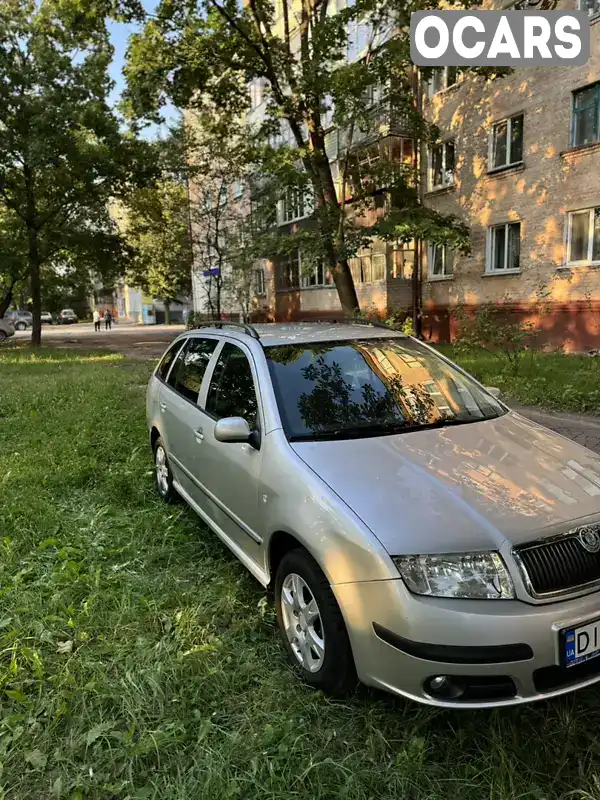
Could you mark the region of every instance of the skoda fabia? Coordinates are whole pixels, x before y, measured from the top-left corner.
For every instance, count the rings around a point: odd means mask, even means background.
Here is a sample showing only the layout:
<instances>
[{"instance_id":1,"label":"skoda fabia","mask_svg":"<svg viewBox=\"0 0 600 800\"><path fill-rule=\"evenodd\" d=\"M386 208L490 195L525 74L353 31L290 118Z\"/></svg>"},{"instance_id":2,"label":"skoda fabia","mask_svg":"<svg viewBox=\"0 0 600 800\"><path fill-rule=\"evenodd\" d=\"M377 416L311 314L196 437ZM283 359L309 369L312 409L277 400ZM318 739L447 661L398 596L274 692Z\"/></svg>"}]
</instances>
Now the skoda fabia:
<instances>
[{"instance_id":1,"label":"skoda fabia","mask_svg":"<svg viewBox=\"0 0 600 800\"><path fill-rule=\"evenodd\" d=\"M224 323L186 332L170 346L151 377L147 397L147 415L159 494L167 502L182 497L264 586L274 587L278 626L289 658L308 683L336 695L349 691L357 680L430 705L471 707L514 704L559 694L600 680L600 456L510 411L496 395L427 345L382 326L345 322L238 326Z\"/></svg>"}]
</instances>

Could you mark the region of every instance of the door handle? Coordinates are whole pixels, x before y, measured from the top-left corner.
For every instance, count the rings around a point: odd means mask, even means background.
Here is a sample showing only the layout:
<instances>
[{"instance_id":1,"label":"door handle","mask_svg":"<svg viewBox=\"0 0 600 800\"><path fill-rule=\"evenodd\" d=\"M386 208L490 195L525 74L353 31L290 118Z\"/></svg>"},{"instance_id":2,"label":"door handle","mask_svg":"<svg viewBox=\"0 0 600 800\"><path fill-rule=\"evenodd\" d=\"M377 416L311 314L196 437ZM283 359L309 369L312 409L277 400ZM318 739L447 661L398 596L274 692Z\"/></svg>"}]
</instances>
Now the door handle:
<instances>
[{"instance_id":1,"label":"door handle","mask_svg":"<svg viewBox=\"0 0 600 800\"><path fill-rule=\"evenodd\" d=\"M194 429L194 435L196 439L197 442L200 443L203 441L204 437L203 433L201 429Z\"/></svg>"},{"instance_id":2,"label":"door handle","mask_svg":"<svg viewBox=\"0 0 600 800\"><path fill-rule=\"evenodd\" d=\"M159 405L160 411L163 413L165 413L167 407L166 403L162 402L160 402Z\"/></svg>"}]
</instances>

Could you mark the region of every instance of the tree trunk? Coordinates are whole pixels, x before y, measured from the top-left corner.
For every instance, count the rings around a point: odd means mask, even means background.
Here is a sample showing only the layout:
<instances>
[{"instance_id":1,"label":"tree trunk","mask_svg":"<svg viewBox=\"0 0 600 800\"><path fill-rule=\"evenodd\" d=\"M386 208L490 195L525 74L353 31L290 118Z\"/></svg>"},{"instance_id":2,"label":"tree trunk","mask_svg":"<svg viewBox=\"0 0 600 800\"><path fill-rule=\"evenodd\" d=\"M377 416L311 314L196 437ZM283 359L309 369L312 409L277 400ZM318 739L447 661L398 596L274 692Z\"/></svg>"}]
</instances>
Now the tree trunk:
<instances>
[{"instance_id":1,"label":"tree trunk","mask_svg":"<svg viewBox=\"0 0 600 800\"><path fill-rule=\"evenodd\" d=\"M32 311L33 321L31 342L33 347L41 347L41 298L40 275L40 263L38 241L38 230L32 226L28 226L28 263L30 279L30 285L32 301Z\"/></svg>"},{"instance_id":2,"label":"tree trunk","mask_svg":"<svg viewBox=\"0 0 600 800\"><path fill-rule=\"evenodd\" d=\"M3 298L0 302L0 319L4 317L4 315L9 308L12 301L14 288L17 280L12 280Z\"/></svg>"},{"instance_id":3,"label":"tree trunk","mask_svg":"<svg viewBox=\"0 0 600 800\"><path fill-rule=\"evenodd\" d=\"M164 302L165 312L165 321L166 325L171 323L171 318L170 301L165 300Z\"/></svg>"},{"instance_id":4,"label":"tree trunk","mask_svg":"<svg viewBox=\"0 0 600 800\"><path fill-rule=\"evenodd\" d=\"M216 280L216 304L216 319L219 320L221 319L221 304L222 282L222 278L220 268L219 269L219 275Z\"/></svg>"},{"instance_id":5,"label":"tree trunk","mask_svg":"<svg viewBox=\"0 0 600 800\"><path fill-rule=\"evenodd\" d=\"M361 311L354 282L347 258L337 258L337 253L343 250L343 227L339 225L340 215L346 213L337 197L330 164L326 153L324 135L317 117L313 115L308 122L309 138L311 152L310 157L303 159L304 166L311 178L317 205L327 209L327 229L322 229L324 248L324 266L328 267L333 278L344 315L350 317L356 316Z\"/></svg>"}]
</instances>

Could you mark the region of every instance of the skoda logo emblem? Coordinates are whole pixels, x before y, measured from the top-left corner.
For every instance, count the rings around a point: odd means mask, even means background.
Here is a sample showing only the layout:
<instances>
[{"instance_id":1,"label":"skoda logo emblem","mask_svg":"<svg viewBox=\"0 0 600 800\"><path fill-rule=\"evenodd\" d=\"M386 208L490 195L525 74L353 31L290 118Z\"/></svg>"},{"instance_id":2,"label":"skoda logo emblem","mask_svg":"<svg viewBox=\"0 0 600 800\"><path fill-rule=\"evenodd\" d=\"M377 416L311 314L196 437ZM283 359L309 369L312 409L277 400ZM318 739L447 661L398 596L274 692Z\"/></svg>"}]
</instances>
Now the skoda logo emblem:
<instances>
[{"instance_id":1,"label":"skoda logo emblem","mask_svg":"<svg viewBox=\"0 0 600 800\"><path fill-rule=\"evenodd\" d=\"M578 538L583 548L590 553L596 553L600 551L600 534L597 528L587 527L579 529Z\"/></svg>"}]
</instances>

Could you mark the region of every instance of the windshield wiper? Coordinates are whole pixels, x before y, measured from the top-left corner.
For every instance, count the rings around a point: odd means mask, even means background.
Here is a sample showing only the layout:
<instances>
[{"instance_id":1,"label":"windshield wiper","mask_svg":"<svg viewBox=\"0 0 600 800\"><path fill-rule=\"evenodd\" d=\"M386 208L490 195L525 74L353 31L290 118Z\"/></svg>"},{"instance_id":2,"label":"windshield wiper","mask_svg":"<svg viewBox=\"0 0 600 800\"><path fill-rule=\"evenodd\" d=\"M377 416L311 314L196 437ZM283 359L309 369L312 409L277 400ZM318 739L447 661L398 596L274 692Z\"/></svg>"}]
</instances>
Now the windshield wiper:
<instances>
[{"instance_id":1,"label":"windshield wiper","mask_svg":"<svg viewBox=\"0 0 600 800\"><path fill-rule=\"evenodd\" d=\"M352 427L342 427L290 437L290 442L340 440L358 438L367 438L377 436L393 435L440 428L450 426L467 424L484 421L490 417L477 417L466 419L441 419L434 422L424 423L413 423L409 421L389 424L376 424Z\"/></svg>"}]
</instances>

